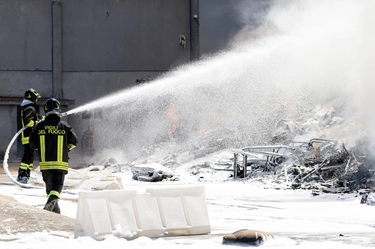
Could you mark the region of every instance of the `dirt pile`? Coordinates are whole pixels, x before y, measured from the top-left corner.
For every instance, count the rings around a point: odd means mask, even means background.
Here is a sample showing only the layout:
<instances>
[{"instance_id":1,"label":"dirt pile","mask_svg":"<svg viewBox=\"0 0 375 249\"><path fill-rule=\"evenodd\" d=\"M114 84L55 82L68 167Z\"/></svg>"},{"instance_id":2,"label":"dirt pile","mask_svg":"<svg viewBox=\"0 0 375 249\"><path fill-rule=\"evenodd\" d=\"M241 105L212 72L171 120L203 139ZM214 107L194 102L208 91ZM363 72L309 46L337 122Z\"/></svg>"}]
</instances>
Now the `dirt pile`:
<instances>
[{"instance_id":1,"label":"dirt pile","mask_svg":"<svg viewBox=\"0 0 375 249\"><path fill-rule=\"evenodd\" d=\"M12 239L16 239L23 233L27 233L39 231L50 231L48 232L59 231L74 232L75 228L75 220L71 218L61 215L46 211L35 207L20 203L11 197L0 195L0 222L0 234L7 235L15 235L16 237Z\"/></svg>"}]
</instances>

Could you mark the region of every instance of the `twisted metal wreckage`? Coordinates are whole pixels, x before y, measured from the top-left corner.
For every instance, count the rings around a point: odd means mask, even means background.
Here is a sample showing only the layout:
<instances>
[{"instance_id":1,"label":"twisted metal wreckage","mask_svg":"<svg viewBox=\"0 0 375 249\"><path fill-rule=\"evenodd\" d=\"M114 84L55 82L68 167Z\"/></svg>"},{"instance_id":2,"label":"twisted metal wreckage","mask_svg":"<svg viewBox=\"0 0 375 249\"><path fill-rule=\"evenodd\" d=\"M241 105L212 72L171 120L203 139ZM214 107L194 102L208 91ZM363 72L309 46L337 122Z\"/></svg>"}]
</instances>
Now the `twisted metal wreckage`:
<instances>
[{"instance_id":1,"label":"twisted metal wreckage","mask_svg":"<svg viewBox=\"0 0 375 249\"><path fill-rule=\"evenodd\" d=\"M266 173L274 175L275 180L288 182L292 188L309 188L325 192L337 193L363 189L367 189L375 187L374 167L370 167L371 163L361 150L350 152L345 148L344 144L328 139L315 138L307 142L293 142L288 146L283 145L263 146L252 146L239 149L234 149L233 165L230 167L233 172L233 178L254 178Z\"/></svg>"}]
</instances>

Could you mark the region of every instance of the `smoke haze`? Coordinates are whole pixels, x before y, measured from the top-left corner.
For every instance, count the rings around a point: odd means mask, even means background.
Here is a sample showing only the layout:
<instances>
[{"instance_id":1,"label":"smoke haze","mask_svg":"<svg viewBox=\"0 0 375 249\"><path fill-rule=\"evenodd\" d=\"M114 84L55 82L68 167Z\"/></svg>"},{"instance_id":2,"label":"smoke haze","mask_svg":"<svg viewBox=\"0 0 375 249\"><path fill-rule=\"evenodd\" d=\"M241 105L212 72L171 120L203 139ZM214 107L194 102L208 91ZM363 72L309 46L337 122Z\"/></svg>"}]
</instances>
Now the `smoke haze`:
<instances>
[{"instance_id":1,"label":"smoke haze","mask_svg":"<svg viewBox=\"0 0 375 249\"><path fill-rule=\"evenodd\" d=\"M70 114L98 108L103 112L103 120L90 125L94 127L98 150L120 151L126 155L134 155L156 143L173 139L178 142L178 146L163 148L164 153L195 145L203 136L213 140L225 137L231 137L223 146L228 147L270 143L270 135L280 119L294 118L309 114L318 105L332 105L341 112L336 114L344 119L342 127L315 133L323 136L343 141L349 146L353 146L360 140L366 139L373 140L374 120L372 97L374 90L373 50L375 28L373 29L375 5L372 0L281 0L279 1L262 1L261 9L262 22L256 28L247 26L234 36L228 49L190 65L184 65L152 82L135 88L123 91L68 112ZM237 8L242 11L238 15L246 24L246 11L254 1L245 1Z\"/></svg>"}]
</instances>

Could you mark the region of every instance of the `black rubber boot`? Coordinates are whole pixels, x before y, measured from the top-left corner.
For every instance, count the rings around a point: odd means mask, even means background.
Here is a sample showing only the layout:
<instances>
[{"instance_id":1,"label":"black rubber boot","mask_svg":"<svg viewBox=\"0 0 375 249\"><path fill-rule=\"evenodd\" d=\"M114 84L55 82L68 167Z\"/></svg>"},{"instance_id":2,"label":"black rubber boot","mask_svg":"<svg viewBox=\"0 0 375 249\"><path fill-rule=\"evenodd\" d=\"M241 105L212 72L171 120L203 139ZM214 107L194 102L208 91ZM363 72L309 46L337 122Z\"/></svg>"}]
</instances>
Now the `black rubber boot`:
<instances>
[{"instance_id":1,"label":"black rubber boot","mask_svg":"<svg viewBox=\"0 0 375 249\"><path fill-rule=\"evenodd\" d=\"M57 212L56 211L60 212L60 209L58 205L58 197L54 195L51 195L48 199L46 205L45 203L44 210L45 210L53 212Z\"/></svg>"},{"instance_id":2,"label":"black rubber boot","mask_svg":"<svg viewBox=\"0 0 375 249\"><path fill-rule=\"evenodd\" d=\"M23 169L19 169L18 172L17 181L24 184L27 184L30 176L30 171L29 169L25 170Z\"/></svg>"},{"instance_id":3,"label":"black rubber boot","mask_svg":"<svg viewBox=\"0 0 375 249\"><path fill-rule=\"evenodd\" d=\"M60 208L58 204L58 202L57 200L55 207L54 205L54 209L51 211L58 214L60 214L61 210L60 212Z\"/></svg>"}]
</instances>

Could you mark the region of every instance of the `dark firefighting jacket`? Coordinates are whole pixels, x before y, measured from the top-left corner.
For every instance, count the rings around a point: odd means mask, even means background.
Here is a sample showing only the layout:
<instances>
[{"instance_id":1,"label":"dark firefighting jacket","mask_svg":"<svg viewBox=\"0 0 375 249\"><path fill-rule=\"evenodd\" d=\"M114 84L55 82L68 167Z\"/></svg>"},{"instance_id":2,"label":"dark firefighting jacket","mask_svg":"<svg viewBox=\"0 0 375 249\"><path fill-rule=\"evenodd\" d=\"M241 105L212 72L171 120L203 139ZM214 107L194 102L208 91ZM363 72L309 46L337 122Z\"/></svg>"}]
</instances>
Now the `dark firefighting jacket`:
<instances>
[{"instance_id":1,"label":"dark firefighting jacket","mask_svg":"<svg viewBox=\"0 0 375 249\"><path fill-rule=\"evenodd\" d=\"M68 171L68 152L77 146L78 138L73 128L66 122L60 120L60 117L54 114L51 114L42 121L37 124L31 132L29 141L31 148L38 150L40 166L40 171L49 170L57 170Z\"/></svg>"},{"instance_id":2,"label":"dark firefighting jacket","mask_svg":"<svg viewBox=\"0 0 375 249\"><path fill-rule=\"evenodd\" d=\"M31 128L35 126L35 125L38 120L38 114L37 114L35 109L34 104L31 103L22 107L21 112L21 122L22 128L26 126L30 128L26 129L23 131L21 137L22 145L28 144L29 142L29 137L32 130Z\"/></svg>"}]
</instances>

